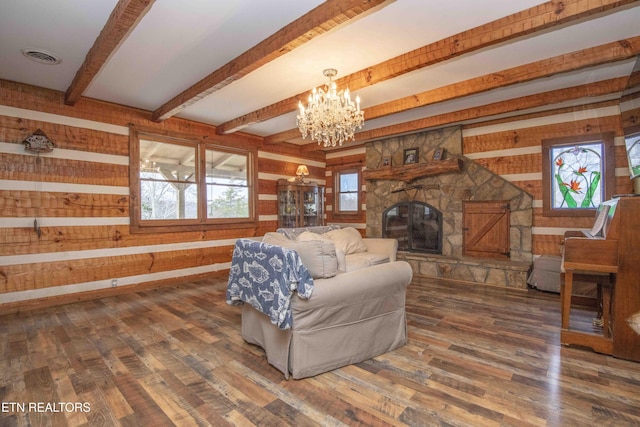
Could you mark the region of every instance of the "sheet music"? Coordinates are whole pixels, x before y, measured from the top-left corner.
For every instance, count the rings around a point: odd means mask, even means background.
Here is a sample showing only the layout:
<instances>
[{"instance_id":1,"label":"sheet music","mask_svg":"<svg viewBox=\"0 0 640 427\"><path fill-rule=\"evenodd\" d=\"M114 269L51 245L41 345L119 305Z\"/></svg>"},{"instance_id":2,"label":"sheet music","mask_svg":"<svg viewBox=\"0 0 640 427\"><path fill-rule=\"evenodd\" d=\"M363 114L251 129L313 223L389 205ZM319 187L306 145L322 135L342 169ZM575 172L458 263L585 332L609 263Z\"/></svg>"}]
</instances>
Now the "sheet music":
<instances>
[{"instance_id":1,"label":"sheet music","mask_svg":"<svg viewBox=\"0 0 640 427\"><path fill-rule=\"evenodd\" d=\"M609 209L608 205L601 204L598 209L596 218L594 224L592 228L588 233L589 235L594 237L600 235L606 220Z\"/></svg>"}]
</instances>

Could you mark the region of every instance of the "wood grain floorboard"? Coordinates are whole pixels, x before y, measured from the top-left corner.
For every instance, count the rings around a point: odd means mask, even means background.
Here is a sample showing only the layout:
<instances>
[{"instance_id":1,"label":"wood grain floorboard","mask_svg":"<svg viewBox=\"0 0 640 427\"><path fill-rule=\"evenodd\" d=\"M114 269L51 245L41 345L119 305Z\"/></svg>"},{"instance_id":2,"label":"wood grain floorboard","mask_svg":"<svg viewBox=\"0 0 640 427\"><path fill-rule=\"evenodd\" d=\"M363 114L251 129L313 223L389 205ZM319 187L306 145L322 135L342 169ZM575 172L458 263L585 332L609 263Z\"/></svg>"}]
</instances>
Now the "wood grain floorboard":
<instances>
[{"instance_id":1,"label":"wood grain floorboard","mask_svg":"<svg viewBox=\"0 0 640 427\"><path fill-rule=\"evenodd\" d=\"M261 348L245 343L240 334L240 308L225 304L226 281L218 278L175 287L144 291L0 317L0 400L0 426L247 426L640 426L640 365L579 348L560 346L560 296L531 290L523 291L416 278L407 291L408 344L390 353L311 378L288 381L268 363ZM28 405L33 402L88 403L90 411L43 412L6 407L11 403ZM592 313L580 310L571 316L581 328L591 328Z\"/></svg>"}]
</instances>

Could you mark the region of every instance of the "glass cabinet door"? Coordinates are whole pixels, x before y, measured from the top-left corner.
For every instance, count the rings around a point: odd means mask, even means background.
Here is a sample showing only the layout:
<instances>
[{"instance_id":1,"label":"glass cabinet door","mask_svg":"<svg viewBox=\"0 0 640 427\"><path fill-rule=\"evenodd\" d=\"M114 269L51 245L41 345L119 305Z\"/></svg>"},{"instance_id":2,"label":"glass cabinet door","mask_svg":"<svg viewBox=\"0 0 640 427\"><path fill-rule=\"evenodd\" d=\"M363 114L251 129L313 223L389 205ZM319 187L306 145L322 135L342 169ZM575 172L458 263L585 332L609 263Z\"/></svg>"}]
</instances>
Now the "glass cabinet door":
<instances>
[{"instance_id":1,"label":"glass cabinet door","mask_svg":"<svg viewBox=\"0 0 640 427\"><path fill-rule=\"evenodd\" d=\"M304 211L303 220L303 226L307 227L324 225L324 207L323 192L324 188L320 187L304 188L303 197L303 207Z\"/></svg>"},{"instance_id":2,"label":"glass cabinet door","mask_svg":"<svg viewBox=\"0 0 640 427\"><path fill-rule=\"evenodd\" d=\"M307 227L324 225L324 187L313 184L293 184L281 180L278 186L278 227L282 228L303 227Z\"/></svg>"},{"instance_id":3,"label":"glass cabinet door","mask_svg":"<svg viewBox=\"0 0 640 427\"><path fill-rule=\"evenodd\" d=\"M279 192L278 200L279 198L279 227L284 228L288 228L297 227L298 206L297 199L297 191L286 189Z\"/></svg>"},{"instance_id":4,"label":"glass cabinet door","mask_svg":"<svg viewBox=\"0 0 640 427\"><path fill-rule=\"evenodd\" d=\"M317 225L317 214L318 216L317 208L317 204L318 194L317 187L312 188L308 188L302 193L303 197L303 226L308 227Z\"/></svg>"}]
</instances>

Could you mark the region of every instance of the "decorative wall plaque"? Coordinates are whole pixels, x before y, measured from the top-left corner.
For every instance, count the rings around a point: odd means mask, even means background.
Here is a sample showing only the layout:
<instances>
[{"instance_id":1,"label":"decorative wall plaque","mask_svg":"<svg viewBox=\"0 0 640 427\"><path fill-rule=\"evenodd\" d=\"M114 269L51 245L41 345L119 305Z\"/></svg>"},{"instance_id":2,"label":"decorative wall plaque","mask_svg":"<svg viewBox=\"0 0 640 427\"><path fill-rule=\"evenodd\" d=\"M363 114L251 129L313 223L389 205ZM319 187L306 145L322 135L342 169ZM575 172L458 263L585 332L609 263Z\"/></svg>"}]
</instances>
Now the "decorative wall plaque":
<instances>
[{"instance_id":1,"label":"decorative wall plaque","mask_svg":"<svg viewBox=\"0 0 640 427\"><path fill-rule=\"evenodd\" d=\"M48 138L44 132L39 129L37 129L33 134L26 138L23 142L25 145L25 151L36 153L45 152L51 152L55 148L55 144Z\"/></svg>"}]
</instances>

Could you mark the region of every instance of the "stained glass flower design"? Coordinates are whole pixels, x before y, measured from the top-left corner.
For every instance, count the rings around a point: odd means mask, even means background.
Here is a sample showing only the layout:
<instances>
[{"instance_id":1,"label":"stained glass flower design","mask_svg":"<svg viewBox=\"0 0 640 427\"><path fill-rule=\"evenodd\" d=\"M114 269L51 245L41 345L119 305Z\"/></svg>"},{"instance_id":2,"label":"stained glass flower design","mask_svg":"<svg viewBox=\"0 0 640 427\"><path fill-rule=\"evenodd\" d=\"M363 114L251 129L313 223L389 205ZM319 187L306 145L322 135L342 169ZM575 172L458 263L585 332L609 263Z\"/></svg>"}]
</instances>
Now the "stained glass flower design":
<instances>
[{"instance_id":1,"label":"stained glass flower design","mask_svg":"<svg viewBox=\"0 0 640 427\"><path fill-rule=\"evenodd\" d=\"M640 176L640 138L638 138L638 135L634 135L633 138L629 138L625 140L626 145L627 149L627 155L629 164L630 176L632 179Z\"/></svg>"},{"instance_id":2,"label":"stained glass flower design","mask_svg":"<svg viewBox=\"0 0 640 427\"><path fill-rule=\"evenodd\" d=\"M554 179L553 184L553 208L588 208L597 207L603 199L601 180L603 172L603 143L590 143L577 145L570 148L566 146L558 146L551 149Z\"/></svg>"}]
</instances>

